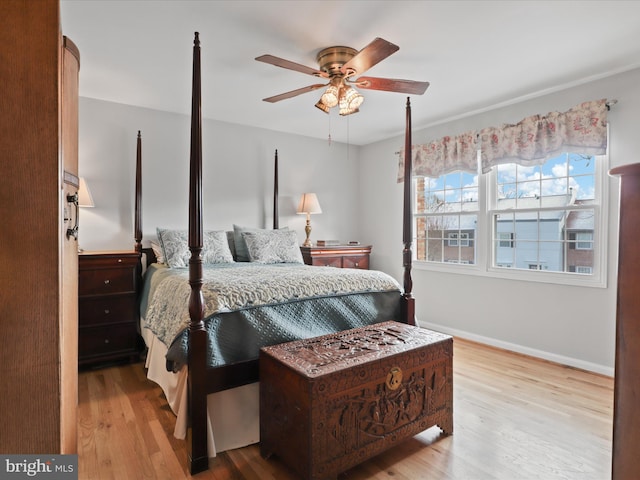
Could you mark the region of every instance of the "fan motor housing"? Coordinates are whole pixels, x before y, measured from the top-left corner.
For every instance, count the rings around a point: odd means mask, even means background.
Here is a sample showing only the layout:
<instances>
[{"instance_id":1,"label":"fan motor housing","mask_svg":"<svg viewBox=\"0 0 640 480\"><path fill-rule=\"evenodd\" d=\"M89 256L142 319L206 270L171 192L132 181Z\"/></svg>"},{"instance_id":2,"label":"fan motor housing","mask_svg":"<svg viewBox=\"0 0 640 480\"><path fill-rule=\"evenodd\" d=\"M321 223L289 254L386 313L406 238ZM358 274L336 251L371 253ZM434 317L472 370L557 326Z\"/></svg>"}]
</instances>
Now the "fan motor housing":
<instances>
[{"instance_id":1,"label":"fan motor housing","mask_svg":"<svg viewBox=\"0 0 640 480\"><path fill-rule=\"evenodd\" d=\"M320 70L326 72L331 76L342 75L341 67L354 57L359 52L351 47L339 46L324 48L317 55L316 59L319 66ZM352 72L354 73L349 72L348 77L358 72Z\"/></svg>"}]
</instances>

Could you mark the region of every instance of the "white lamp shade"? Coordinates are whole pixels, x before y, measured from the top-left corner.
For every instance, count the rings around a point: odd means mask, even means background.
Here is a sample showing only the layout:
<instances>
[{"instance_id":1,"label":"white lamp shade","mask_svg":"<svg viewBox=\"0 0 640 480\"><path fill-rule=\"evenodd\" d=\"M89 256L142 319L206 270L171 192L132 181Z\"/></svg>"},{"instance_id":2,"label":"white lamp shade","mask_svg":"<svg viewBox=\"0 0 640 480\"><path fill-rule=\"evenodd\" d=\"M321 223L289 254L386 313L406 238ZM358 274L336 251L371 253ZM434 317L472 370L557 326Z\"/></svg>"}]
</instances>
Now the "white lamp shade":
<instances>
[{"instance_id":1,"label":"white lamp shade","mask_svg":"<svg viewBox=\"0 0 640 480\"><path fill-rule=\"evenodd\" d=\"M298 205L297 212L299 214L317 214L322 213L322 211L315 193L304 193L302 196Z\"/></svg>"},{"instance_id":2,"label":"white lamp shade","mask_svg":"<svg viewBox=\"0 0 640 480\"><path fill-rule=\"evenodd\" d=\"M94 202L90 191L88 187L84 178L80 177L79 181L78 198L78 205L81 207L95 207Z\"/></svg>"}]
</instances>

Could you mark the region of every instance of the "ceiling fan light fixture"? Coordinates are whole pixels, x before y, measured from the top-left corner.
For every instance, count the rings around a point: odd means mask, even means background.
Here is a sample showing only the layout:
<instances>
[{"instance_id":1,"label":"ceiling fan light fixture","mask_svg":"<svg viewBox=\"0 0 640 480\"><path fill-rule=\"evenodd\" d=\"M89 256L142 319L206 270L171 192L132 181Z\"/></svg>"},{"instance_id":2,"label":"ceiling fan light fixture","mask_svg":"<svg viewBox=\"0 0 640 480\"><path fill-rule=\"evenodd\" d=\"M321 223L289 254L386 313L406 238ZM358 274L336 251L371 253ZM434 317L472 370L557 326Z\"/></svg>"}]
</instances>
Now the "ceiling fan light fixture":
<instances>
[{"instance_id":1,"label":"ceiling fan light fixture","mask_svg":"<svg viewBox=\"0 0 640 480\"><path fill-rule=\"evenodd\" d=\"M350 109L346 108L348 109L342 109L339 111L339 115L341 116L345 116L360 112L359 111L359 109Z\"/></svg>"},{"instance_id":2,"label":"ceiling fan light fixture","mask_svg":"<svg viewBox=\"0 0 640 480\"><path fill-rule=\"evenodd\" d=\"M342 78L334 77L326 91L322 94L321 100L326 107L332 108L338 105L340 93L342 86Z\"/></svg>"},{"instance_id":3,"label":"ceiling fan light fixture","mask_svg":"<svg viewBox=\"0 0 640 480\"><path fill-rule=\"evenodd\" d=\"M324 104L322 98L315 104L315 108L316 107L325 113L329 114L330 108L330 107Z\"/></svg>"},{"instance_id":4,"label":"ceiling fan light fixture","mask_svg":"<svg viewBox=\"0 0 640 480\"><path fill-rule=\"evenodd\" d=\"M350 86L346 86L340 90L339 106L340 108L339 114L345 116L359 111L359 106L364 102L364 97L354 88Z\"/></svg>"},{"instance_id":5,"label":"ceiling fan light fixture","mask_svg":"<svg viewBox=\"0 0 640 480\"><path fill-rule=\"evenodd\" d=\"M348 104L350 109L357 110L364 100L364 97L356 90L352 88L348 100Z\"/></svg>"}]
</instances>

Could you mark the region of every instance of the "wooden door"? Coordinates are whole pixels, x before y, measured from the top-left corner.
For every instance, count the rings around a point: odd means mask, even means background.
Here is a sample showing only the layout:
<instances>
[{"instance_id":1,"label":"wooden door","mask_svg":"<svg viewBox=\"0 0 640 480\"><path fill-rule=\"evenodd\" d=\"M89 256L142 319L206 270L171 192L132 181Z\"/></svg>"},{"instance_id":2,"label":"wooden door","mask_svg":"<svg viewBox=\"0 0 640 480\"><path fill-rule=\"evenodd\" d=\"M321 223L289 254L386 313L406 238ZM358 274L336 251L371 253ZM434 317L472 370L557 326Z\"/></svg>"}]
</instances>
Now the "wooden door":
<instances>
[{"instance_id":1,"label":"wooden door","mask_svg":"<svg viewBox=\"0 0 640 480\"><path fill-rule=\"evenodd\" d=\"M60 267L62 274L61 303L61 330L60 351L61 373L61 453L77 453L76 426L77 399L78 337L78 217L77 194L79 186L78 163L78 95L79 51L70 39L63 37L62 51L61 131L61 163L62 171L61 206L63 222L60 234L61 247Z\"/></svg>"},{"instance_id":2,"label":"wooden door","mask_svg":"<svg viewBox=\"0 0 640 480\"><path fill-rule=\"evenodd\" d=\"M64 214L67 193L75 192L77 172L77 62L66 55L61 32L59 0L0 0L0 18L3 22L0 31L0 77L3 90L0 96L0 144L2 148L0 174L3 184L0 194L0 217L4 221L0 233L0 337L5 340L0 351L3 392L1 401L0 452L10 454L76 453L77 360L75 332L77 328L77 242L66 238ZM65 169L71 174L65 182Z\"/></svg>"}]
</instances>

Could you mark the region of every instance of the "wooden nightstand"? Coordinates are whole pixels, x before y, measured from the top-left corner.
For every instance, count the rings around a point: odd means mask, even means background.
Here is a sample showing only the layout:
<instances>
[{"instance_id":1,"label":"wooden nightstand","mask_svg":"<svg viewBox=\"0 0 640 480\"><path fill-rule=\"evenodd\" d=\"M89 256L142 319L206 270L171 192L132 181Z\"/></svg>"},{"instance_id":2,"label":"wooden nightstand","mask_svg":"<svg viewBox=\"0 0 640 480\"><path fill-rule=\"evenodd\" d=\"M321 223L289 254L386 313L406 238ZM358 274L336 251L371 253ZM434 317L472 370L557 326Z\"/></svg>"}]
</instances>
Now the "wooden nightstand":
<instances>
[{"instance_id":1,"label":"wooden nightstand","mask_svg":"<svg viewBox=\"0 0 640 480\"><path fill-rule=\"evenodd\" d=\"M368 245L340 245L336 246L322 246L300 247L305 265L330 266L341 268L350 268L369 269L369 262L372 246Z\"/></svg>"},{"instance_id":2,"label":"wooden nightstand","mask_svg":"<svg viewBox=\"0 0 640 480\"><path fill-rule=\"evenodd\" d=\"M139 253L127 251L105 251L103 252L84 252L79 254L79 312L78 353L80 365L114 360L128 357L133 362L139 357L137 323L139 318L137 301Z\"/></svg>"}]
</instances>

